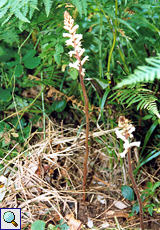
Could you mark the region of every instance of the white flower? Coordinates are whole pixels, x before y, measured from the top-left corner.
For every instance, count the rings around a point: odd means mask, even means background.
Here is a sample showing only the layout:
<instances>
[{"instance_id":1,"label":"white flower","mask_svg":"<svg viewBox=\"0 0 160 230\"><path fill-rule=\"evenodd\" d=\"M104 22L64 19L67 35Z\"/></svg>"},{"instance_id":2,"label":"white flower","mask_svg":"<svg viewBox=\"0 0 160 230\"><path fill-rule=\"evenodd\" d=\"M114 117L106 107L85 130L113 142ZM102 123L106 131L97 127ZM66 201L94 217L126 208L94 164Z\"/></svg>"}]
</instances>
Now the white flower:
<instances>
[{"instance_id":1,"label":"white flower","mask_svg":"<svg viewBox=\"0 0 160 230\"><path fill-rule=\"evenodd\" d=\"M136 146L139 147L140 145L140 141L136 142L131 142L130 144L128 140L126 140L123 145L123 146L125 150L121 153L120 154L121 158L124 158L129 148L134 147L132 146Z\"/></svg>"},{"instance_id":2,"label":"white flower","mask_svg":"<svg viewBox=\"0 0 160 230\"><path fill-rule=\"evenodd\" d=\"M115 132L117 136L117 138L119 138L123 140L125 143L126 139L124 135L122 135L123 131L124 130L116 130Z\"/></svg>"},{"instance_id":3,"label":"white flower","mask_svg":"<svg viewBox=\"0 0 160 230\"><path fill-rule=\"evenodd\" d=\"M124 144L123 145L124 149L128 150L130 148L130 144L128 140L125 140Z\"/></svg>"},{"instance_id":4,"label":"white flower","mask_svg":"<svg viewBox=\"0 0 160 230\"><path fill-rule=\"evenodd\" d=\"M73 55L76 55L76 51L69 51L68 53L71 58Z\"/></svg>"},{"instance_id":5,"label":"white flower","mask_svg":"<svg viewBox=\"0 0 160 230\"><path fill-rule=\"evenodd\" d=\"M81 57L85 51L84 47L83 49L81 49L83 48L79 49L79 56Z\"/></svg>"},{"instance_id":6,"label":"white flower","mask_svg":"<svg viewBox=\"0 0 160 230\"><path fill-rule=\"evenodd\" d=\"M70 38L66 41L66 45L68 46L71 45L74 49L75 50L71 51L68 52L70 57L74 56L77 60L77 61L73 63L69 63L69 67L72 67L78 70L80 74L84 77L85 75L85 70L86 69L82 68L84 63L88 60L88 56L84 57L81 62L81 56L84 54L85 50L84 48L81 48L81 39L83 38L82 34L76 34L76 32L79 26L78 25L72 26L74 25L74 21L70 15L67 11L65 11L64 16L64 29L68 30L70 32L68 33L63 33L63 37L67 37Z\"/></svg>"},{"instance_id":7,"label":"white flower","mask_svg":"<svg viewBox=\"0 0 160 230\"><path fill-rule=\"evenodd\" d=\"M86 56L82 59L81 64L82 66L88 59L89 61L89 56Z\"/></svg>"},{"instance_id":8,"label":"white flower","mask_svg":"<svg viewBox=\"0 0 160 230\"><path fill-rule=\"evenodd\" d=\"M75 32L79 27L79 25L76 25L70 30L69 31L71 34Z\"/></svg>"},{"instance_id":9,"label":"white flower","mask_svg":"<svg viewBox=\"0 0 160 230\"><path fill-rule=\"evenodd\" d=\"M68 33L67 33L63 33L63 37L70 37L71 39L72 35Z\"/></svg>"},{"instance_id":10,"label":"white flower","mask_svg":"<svg viewBox=\"0 0 160 230\"><path fill-rule=\"evenodd\" d=\"M128 150L126 149L121 153L120 154L121 158L124 158Z\"/></svg>"},{"instance_id":11,"label":"white flower","mask_svg":"<svg viewBox=\"0 0 160 230\"><path fill-rule=\"evenodd\" d=\"M68 39L70 40L66 40L66 45L69 46L70 45L74 47L74 42L72 38Z\"/></svg>"},{"instance_id":12,"label":"white flower","mask_svg":"<svg viewBox=\"0 0 160 230\"><path fill-rule=\"evenodd\" d=\"M130 134L135 131L135 127L133 125L128 131L129 135Z\"/></svg>"},{"instance_id":13,"label":"white flower","mask_svg":"<svg viewBox=\"0 0 160 230\"><path fill-rule=\"evenodd\" d=\"M138 142L134 142L130 143L130 147L137 146L135 147L140 147L140 143L141 143L139 140Z\"/></svg>"},{"instance_id":14,"label":"white flower","mask_svg":"<svg viewBox=\"0 0 160 230\"><path fill-rule=\"evenodd\" d=\"M81 34L76 34L78 35L75 42L76 42L76 44L77 46L83 37Z\"/></svg>"},{"instance_id":15,"label":"white flower","mask_svg":"<svg viewBox=\"0 0 160 230\"><path fill-rule=\"evenodd\" d=\"M85 70L86 69L82 68L82 72L81 73L84 78L85 75Z\"/></svg>"},{"instance_id":16,"label":"white flower","mask_svg":"<svg viewBox=\"0 0 160 230\"><path fill-rule=\"evenodd\" d=\"M72 67L78 70L79 70L79 66L80 64L78 60L77 61L73 63L69 63L69 67Z\"/></svg>"}]
</instances>

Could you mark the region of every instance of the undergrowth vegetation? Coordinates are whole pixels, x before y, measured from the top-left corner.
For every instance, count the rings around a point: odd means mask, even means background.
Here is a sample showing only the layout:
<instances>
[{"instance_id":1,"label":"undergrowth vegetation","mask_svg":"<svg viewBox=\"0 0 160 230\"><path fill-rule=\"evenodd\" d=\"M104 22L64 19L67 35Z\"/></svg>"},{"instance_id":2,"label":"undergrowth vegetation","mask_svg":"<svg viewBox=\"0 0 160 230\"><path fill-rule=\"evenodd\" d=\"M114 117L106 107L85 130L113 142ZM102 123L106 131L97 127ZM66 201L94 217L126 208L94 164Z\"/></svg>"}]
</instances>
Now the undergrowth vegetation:
<instances>
[{"instance_id":1,"label":"undergrowth vegetation","mask_svg":"<svg viewBox=\"0 0 160 230\"><path fill-rule=\"evenodd\" d=\"M98 186L92 184L93 180L110 187L110 192L104 187L105 199L109 194L110 198L115 194L114 185L118 186L122 196L129 202L135 202L128 205L130 215L119 216L115 214L111 218L115 221L108 221L108 227L103 227L107 222L103 220L101 224L96 224L95 229L121 229L132 224L126 221L132 216L139 214L139 205L134 196L134 190L127 175L128 171L128 161L120 156L124 148L123 139L117 139L116 133L119 117L124 116L136 128L134 132L134 143L140 142L140 148L135 147L131 149L133 176L139 187L143 208L144 218L155 217L160 211L159 173L160 165L160 126L159 98L160 90L159 84L160 74L160 5L158 0L114 0L73 0L69 1L51 0L0 0L0 7L0 166L0 208L22 208L22 229L36 229L69 229L68 225L74 229L86 229L84 225L88 223L88 227L92 228L89 222L90 216L84 220L79 213L82 197L91 203L99 193ZM75 43L67 43L64 26L64 14L66 10L80 28L76 28L78 35L82 35L75 46L77 36L73 39ZM81 62L79 52L83 50L89 59L86 63ZM113 201L120 199L119 192L114 197ZM85 164L84 157L87 147L90 155L86 155ZM126 218L125 224L118 218ZM35 214L31 207L34 202L35 208ZM72 51L74 46L74 55L69 55ZM75 65L70 63L75 63L76 58L79 62ZM39 213L39 206L43 209ZM55 221L51 220L52 215ZM130 149L131 145L125 149ZM74 34L73 30L69 33Z\"/></svg>"}]
</instances>

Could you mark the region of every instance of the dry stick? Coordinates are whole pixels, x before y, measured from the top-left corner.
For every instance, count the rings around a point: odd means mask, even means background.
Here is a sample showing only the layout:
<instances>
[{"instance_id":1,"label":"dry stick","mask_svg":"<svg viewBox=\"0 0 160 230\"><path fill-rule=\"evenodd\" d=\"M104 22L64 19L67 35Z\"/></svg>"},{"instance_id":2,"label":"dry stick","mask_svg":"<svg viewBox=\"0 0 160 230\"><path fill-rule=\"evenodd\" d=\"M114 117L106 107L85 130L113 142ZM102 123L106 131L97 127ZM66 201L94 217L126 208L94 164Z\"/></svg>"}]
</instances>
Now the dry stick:
<instances>
[{"instance_id":1,"label":"dry stick","mask_svg":"<svg viewBox=\"0 0 160 230\"><path fill-rule=\"evenodd\" d=\"M138 200L140 213L140 224L141 230L144 230L143 219L143 214L142 203L139 193L138 189L133 176L131 161L130 150L129 148L127 153L128 159L128 163L129 173L133 186L135 190L136 195Z\"/></svg>"}]
</instances>

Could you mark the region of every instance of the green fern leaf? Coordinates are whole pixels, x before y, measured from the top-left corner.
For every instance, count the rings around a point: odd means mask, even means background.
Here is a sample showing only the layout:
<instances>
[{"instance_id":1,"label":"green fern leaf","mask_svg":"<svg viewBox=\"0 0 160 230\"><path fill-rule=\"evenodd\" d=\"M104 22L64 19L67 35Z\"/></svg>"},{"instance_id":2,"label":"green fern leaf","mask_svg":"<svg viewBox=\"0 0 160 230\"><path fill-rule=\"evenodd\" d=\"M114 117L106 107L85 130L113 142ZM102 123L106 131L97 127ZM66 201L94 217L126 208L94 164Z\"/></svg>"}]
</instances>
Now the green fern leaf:
<instances>
[{"instance_id":1,"label":"green fern leaf","mask_svg":"<svg viewBox=\"0 0 160 230\"><path fill-rule=\"evenodd\" d=\"M82 7L84 11L85 17L87 14L87 1L86 0L82 0Z\"/></svg>"},{"instance_id":2,"label":"green fern leaf","mask_svg":"<svg viewBox=\"0 0 160 230\"><path fill-rule=\"evenodd\" d=\"M130 85L135 84L142 82L152 82L156 79L160 79L160 54L158 54L157 58L146 58L146 62L153 66L139 66L134 72L134 74L129 75L129 77L123 80L119 83L118 84L115 88L115 89L120 88L126 85Z\"/></svg>"},{"instance_id":3,"label":"green fern leaf","mask_svg":"<svg viewBox=\"0 0 160 230\"><path fill-rule=\"evenodd\" d=\"M11 14L3 21L2 26L7 22L9 21L13 14Z\"/></svg>"},{"instance_id":4,"label":"green fern leaf","mask_svg":"<svg viewBox=\"0 0 160 230\"><path fill-rule=\"evenodd\" d=\"M38 4L38 0L30 0L29 5L30 9L29 14L29 18L31 19L35 10L39 10L37 6Z\"/></svg>"},{"instance_id":5,"label":"green fern leaf","mask_svg":"<svg viewBox=\"0 0 160 230\"><path fill-rule=\"evenodd\" d=\"M50 11L53 1L51 0L43 0L45 6L45 10L48 18Z\"/></svg>"},{"instance_id":6,"label":"green fern leaf","mask_svg":"<svg viewBox=\"0 0 160 230\"><path fill-rule=\"evenodd\" d=\"M134 89L129 89L124 89L118 92L118 95L116 91L112 96L109 97L113 100L117 99L119 103L128 105L126 106L127 108L131 106L133 104L137 103L137 110L142 109L146 109L150 111L155 114L159 119L160 117L160 115L157 108L156 102L158 99L154 96L152 91L147 89L142 88L138 88L133 90Z\"/></svg>"},{"instance_id":7,"label":"green fern leaf","mask_svg":"<svg viewBox=\"0 0 160 230\"><path fill-rule=\"evenodd\" d=\"M81 17L82 15L82 4L81 0L73 0L71 1L73 5L75 5ZM83 0L85 1L87 0Z\"/></svg>"},{"instance_id":8,"label":"green fern leaf","mask_svg":"<svg viewBox=\"0 0 160 230\"><path fill-rule=\"evenodd\" d=\"M10 28L5 30L4 30L0 32L0 40L6 40L4 41L12 45L15 41L18 45L19 41L18 36L14 29L15 28Z\"/></svg>"},{"instance_id":9,"label":"green fern leaf","mask_svg":"<svg viewBox=\"0 0 160 230\"><path fill-rule=\"evenodd\" d=\"M0 11L0 18L1 18L6 14L8 9L6 7L4 10Z\"/></svg>"},{"instance_id":10,"label":"green fern leaf","mask_svg":"<svg viewBox=\"0 0 160 230\"><path fill-rule=\"evenodd\" d=\"M139 35L136 30L132 27L131 27L129 23L125 21L120 18L117 18L117 20L121 23L125 25L131 30L138 36L139 36Z\"/></svg>"},{"instance_id":11,"label":"green fern leaf","mask_svg":"<svg viewBox=\"0 0 160 230\"><path fill-rule=\"evenodd\" d=\"M4 6L7 2L7 0L1 0L0 4L0 8Z\"/></svg>"},{"instance_id":12,"label":"green fern leaf","mask_svg":"<svg viewBox=\"0 0 160 230\"><path fill-rule=\"evenodd\" d=\"M15 16L21 20L22 21L30 23L30 22L18 9L15 13Z\"/></svg>"},{"instance_id":13,"label":"green fern leaf","mask_svg":"<svg viewBox=\"0 0 160 230\"><path fill-rule=\"evenodd\" d=\"M38 0L20 0L22 1L16 0L7 0L9 1L3 0L3 1L1 0L0 3L0 18L4 18L2 22L2 25L9 21L13 16L14 16L19 19L23 22L25 22L30 23L30 22L27 17L28 12L29 14L30 20L33 15L34 10L36 9L38 10L37 6L38 4ZM46 0L42 0L44 1Z\"/></svg>"}]
</instances>

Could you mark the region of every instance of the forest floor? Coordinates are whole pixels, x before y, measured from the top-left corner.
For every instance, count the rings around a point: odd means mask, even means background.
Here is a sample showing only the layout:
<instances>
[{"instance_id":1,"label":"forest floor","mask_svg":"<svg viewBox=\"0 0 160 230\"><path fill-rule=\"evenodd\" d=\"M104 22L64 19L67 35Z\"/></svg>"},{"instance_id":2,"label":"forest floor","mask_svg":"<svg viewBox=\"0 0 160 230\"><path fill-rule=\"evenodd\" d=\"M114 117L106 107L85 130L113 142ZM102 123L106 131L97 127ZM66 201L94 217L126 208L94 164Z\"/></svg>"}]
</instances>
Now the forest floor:
<instances>
[{"instance_id":1,"label":"forest floor","mask_svg":"<svg viewBox=\"0 0 160 230\"><path fill-rule=\"evenodd\" d=\"M10 162L5 164L6 171L2 174L10 180L8 188L0 207L11 208L21 208L22 225L20 229L31 229L31 224L38 220L43 220L46 224L45 229L50 225L56 226L62 218L72 230L85 229L139 229L140 225L139 214L129 215L135 202L125 199L122 195L121 190L121 186L125 184L132 187L128 172L128 166L127 159L123 159L123 163L120 167L120 161L114 133L113 130L104 130L103 126L97 128L91 133L89 138L90 152L88 162L88 168L86 194L86 201L83 203L83 192L82 188L83 178L83 168L85 153L85 129L78 127L74 129L72 125L64 126L62 122L59 126L53 122L49 121L46 128L45 137L43 132L35 132L30 136L25 144L23 149L17 145L14 146L20 154ZM154 182L154 178L160 180L159 169L153 165L151 175L148 171L146 166L140 170L136 178L136 182L140 191L146 190L148 181ZM154 211L151 217L147 211L144 215L144 223L145 229L160 229L160 214ZM134 156L135 149L132 154L132 160L133 169L138 165L137 160ZM115 156L106 154L109 149L112 150L114 142L114 152L118 154ZM143 205L146 205L144 200Z\"/></svg>"}]
</instances>

